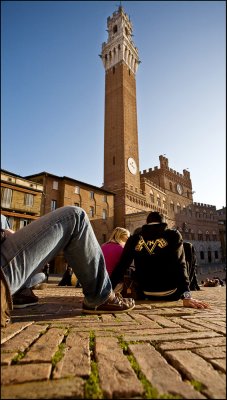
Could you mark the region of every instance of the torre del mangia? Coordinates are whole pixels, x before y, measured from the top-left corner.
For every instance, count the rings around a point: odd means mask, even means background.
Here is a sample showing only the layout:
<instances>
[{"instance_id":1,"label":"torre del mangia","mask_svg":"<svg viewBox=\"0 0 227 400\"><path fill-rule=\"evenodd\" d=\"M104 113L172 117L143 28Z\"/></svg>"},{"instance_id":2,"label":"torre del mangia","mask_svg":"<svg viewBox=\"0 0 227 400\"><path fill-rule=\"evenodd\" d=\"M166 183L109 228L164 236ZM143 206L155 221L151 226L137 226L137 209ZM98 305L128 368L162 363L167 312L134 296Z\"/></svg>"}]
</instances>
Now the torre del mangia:
<instances>
[{"instance_id":1,"label":"torre del mangia","mask_svg":"<svg viewBox=\"0 0 227 400\"><path fill-rule=\"evenodd\" d=\"M101 57L105 71L105 107L104 130L104 179L103 188L115 193L115 205L114 210L115 226L123 226L140 225L140 218L144 223L144 215L153 210L161 212L165 215L170 226L180 225L178 219L182 211L191 206L193 202L192 184L189 171L184 169L182 174L175 171L169 167L168 159L160 154L160 166L139 172L139 163L136 86L136 73L140 62L138 50L132 39L133 26L129 17L121 5L107 20L108 40L102 44Z\"/></svg>"}]
</instances>

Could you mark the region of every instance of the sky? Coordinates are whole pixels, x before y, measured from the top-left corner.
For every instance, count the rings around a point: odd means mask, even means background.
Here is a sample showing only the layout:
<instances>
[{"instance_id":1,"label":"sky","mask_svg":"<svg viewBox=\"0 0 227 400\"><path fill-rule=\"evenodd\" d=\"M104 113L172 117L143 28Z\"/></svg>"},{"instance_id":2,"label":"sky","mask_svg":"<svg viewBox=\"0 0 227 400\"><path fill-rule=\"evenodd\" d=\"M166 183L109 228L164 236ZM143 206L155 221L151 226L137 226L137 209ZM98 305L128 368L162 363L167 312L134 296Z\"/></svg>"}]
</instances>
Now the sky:
<instances>
[{"instance_id":1,"label":"sky","mask_svg":"<svg viewBox=\"0 0 227 400\"><path fill-rule=\"evenodd\" d=\"M22 176L34 174L44 171L60 176L65 176L100 187L103 182L104 144L104 111L105 73L100 56L102 43L107 41L107 18L118 9L120 1L1 1L1 168ZM121 1L124 11L129 15L133 25L133 41L138 49L141 62L136 75L137 109L139 144L140 171L159 166L159 155L165 155L169 161L169 167L182 174L185 168L190 172L194 194L193 201L216 206L217 210L226 205L226 111L226 51L226 1Z\"/></svg>"}]
</instances>

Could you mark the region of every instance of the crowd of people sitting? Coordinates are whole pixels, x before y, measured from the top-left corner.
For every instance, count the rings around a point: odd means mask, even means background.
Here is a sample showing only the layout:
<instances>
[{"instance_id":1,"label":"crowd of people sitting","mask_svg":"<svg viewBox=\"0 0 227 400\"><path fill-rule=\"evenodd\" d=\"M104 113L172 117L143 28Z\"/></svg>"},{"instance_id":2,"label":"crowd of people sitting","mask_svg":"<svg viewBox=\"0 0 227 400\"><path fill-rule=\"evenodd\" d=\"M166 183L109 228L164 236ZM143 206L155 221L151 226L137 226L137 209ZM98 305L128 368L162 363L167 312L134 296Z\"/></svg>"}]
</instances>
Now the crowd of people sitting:
<instances>
[{"instance_id":1,"label":"crowd of people sitting","mask_svg":"<svg viewBox=\"0 0 227 400\"><path fill-rule=\"evenodd\" d=\"M66 270L59 285L70 285L75 286L79 281L84 297L82 308L83 313L91 314L128 312L135 307L135 299L174 301L182 299L184 307L199 308L208 308L209 304L201 300L197 300L192 297L191 291L200 289L196 276L197 262L194 248L190 242L184 242L181 234L178 230L168 228L164 215L157 212L149 213L145 224L139 228L131 235L127 229L120 227L116 227L108 241L100 247L86 212L82 208L73 206L65 206L43 216L15 232L3 225L1 220L1 325L5 326L10 320L10 312L13 308L15 296L20 297L21 291L25 290L21 307L26 307L37 303L32 292L31 282L44 269L46 281L49 277L49 262L63 250L66 263ZM130 287L126 288L128 295L123 298L125 277L130 269L131 277L135 290L135 297Z\"/></svg>"},{"instance_id":2,"label":"crowd of people sitting","mask_svg":"<svg viewBox=\"0 0 227 400\"><path fill-rule=\"evenodd\" d=\"M211 278L206 278L204 282L203 279L201 282L202 286L207 287L213 287L224 286L224 280L214 276L214 277L210 279Z\"/></svg>"}]
</instances>

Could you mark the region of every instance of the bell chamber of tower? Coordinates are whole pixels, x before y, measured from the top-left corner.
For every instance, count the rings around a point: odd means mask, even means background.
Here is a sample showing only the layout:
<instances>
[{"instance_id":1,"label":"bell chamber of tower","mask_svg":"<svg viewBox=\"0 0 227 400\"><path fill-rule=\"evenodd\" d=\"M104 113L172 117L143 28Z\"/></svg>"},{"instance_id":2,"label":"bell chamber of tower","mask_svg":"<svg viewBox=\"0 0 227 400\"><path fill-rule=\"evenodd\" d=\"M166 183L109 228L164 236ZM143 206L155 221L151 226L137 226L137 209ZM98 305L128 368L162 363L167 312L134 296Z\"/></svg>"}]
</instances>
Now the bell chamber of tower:
<instances>
[{"instance_id":1,"label":"bell chamber of tower","mask_svg":"<svg viewBox=\"0 0 227 400\"><path fill-rule=\"evenodd\" d=\"M134 74L136 73L138 66L140 62L139 60L138 51L134 44L132 40L132 24L128 16L124 12L122 7L119 7L118 11L114 12L112 16L107 18L107 24L108 40L102 44L102 52L101 56L105 70L106 71L114 66L118 63L122 61L127 65Z\"/></svg>"}]
</instances>

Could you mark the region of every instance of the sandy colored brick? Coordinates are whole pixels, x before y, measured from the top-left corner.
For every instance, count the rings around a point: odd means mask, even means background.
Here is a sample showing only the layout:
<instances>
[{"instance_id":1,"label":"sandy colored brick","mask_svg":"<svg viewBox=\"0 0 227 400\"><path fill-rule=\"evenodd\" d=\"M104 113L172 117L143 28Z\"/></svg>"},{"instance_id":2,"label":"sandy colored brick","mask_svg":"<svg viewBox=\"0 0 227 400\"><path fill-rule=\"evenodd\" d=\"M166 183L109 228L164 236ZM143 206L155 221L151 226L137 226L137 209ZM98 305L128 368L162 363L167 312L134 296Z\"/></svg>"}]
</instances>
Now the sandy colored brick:
<instances>
[{"instance_id":1,"label":"sandy colored brick","mask_svg":"<svg viewBox=\"0 0 227 400\"><path fill-rule=\"evenodd\" d=\"M47 326L37 325L34 324L29 326L10 339L6 342L2 344L1 349L2 352L12 352L19 351L24 352L40 335L40 334L46 330Z\"/></svg>"},{"instance_id":2,"label":"sandy colored brick","mask_svg":"<svg viewBox=\"0 0 227 400\"><path fill-rule=\"evenodd\" d=\"M164 342L158 344L159 348L162 350L168 350L193 349L201 347L209 348L210 347L217 346L221 346L225 345L225 338L223 337L215 337L213 338L209 338L197 340L192 339L194 340L180 341L180 340Z\"/></svg>"},{"instance_id":3,"label":"sandy colored brick","mask_svg":"<svg viewBox=\"0 0 227 400\"><path fill-rule=\"evenodd\" d=\"M27 364L22 367L21 365L3 366L1 369L1 381L2 385L7 385L11 384L27 382L32 381L46 380L50 377L51 369L52 368L51 364L43 363L39 363L41 364Z\"/></svg>"},{"instance_id":4,"label":"sandy colored brick","mask_svg":"<svg viewBox=\"0 0 227 400\"><path fill-rule=\"evenodd\" d=\"M226 374L226 359L213 359L209 361L211 362L211 364L217 369L221 371Z\"/></svg>"},{"instance_id":5,"label":"sandy colored brick","mask_svg":"<svg viewBox=\"0 0 227 400\"><path fill-rule=\"evenodd\" d=\"M224 346L219 346L217 347L209 347L196 349L195 352L197 354L208 360L211 359L217 358L221 358L225 359L226 357L226 347Z\"/></svg>"},{"instance_id":6,"label":"sandy colored brick","mask_svg":"<svg viewBox=\"0 0 227 400\"><path fill-rule=\"evenodd\" d=\"M62 341L64 337L65 329L57 328L51 328L43 335L37 340L25 356L21 361L21 363L34 362L51 362L51 359L54 355L58 349L58 346Z\"/></svg>"},{"instance_id":7,"label":"sandy colored brick","mask_svg":"<svg viewBox=\"0 0 227 400\"><path fill-rule=\"evenodd\" d=\"M89 334L75 332L71 332L68 336L66 340L66 346L64 352L64 357L57 364L53 373L53 377L57 379L57 378L61 378L73 376L84 377L88 377L91 371L90 364L89 338Z\"/></svg>"},{"instance_id":8,"label":"sandy colored brick","mask_svg":"<svg viewBox=\"0 0 227 400\"><path fill-rule=\"evenodd\" d=\"M155 330L154 329L150 335L142 335L144 334L138 335L137 333L134 335L124 335L124 340L129 341L155 341L155 342L171 340L174 341L179 340L205 338L213 337L219 335L215 332L210 331L200 332L182 332L176 333L172 332L172 334L169 333L163 334L163 331Z\"/></svg>"},{"instance_id":9,"label":"sandy colored brick","mask_svg":"<svg viewBox=\"0 0 227 400\"><path fill-rule=\"evenodd\" d=\"M5 328L1 328L1 344L7 341L20 332L28 326L32 324L34 322L16 322L12 324L10 324Z\"/></svg>"},{"instance_id":10,"label":"sandy colored brick","mask_svg":"<svg viewBox=\"0 0 227 400\"><path fill-rule=\"evenodd\" d=\"M120 398L142 396L144 390L141 383L137 378L127 358L123 353L116 338L108 337L96 337L95 354L98 367L100 381L100 385L103 391L105 398Z\"/></svg>"},{"instance_id":11,"label":"sandy colored brick","mask_svg":"<svg viewBox=\"0 0 227 400\"><path fill-rule=\"evenodd\" d=\"M155 348L149 344L133 344L129 346L129 350L133 355L140 366L143 373L152 385L154 387L158 390L159 394L165 394L169 393L175 395L179 395L189 399L200 399L205 397L196 391L190 384L183 382L181 377L179 373L170 365L167 362Z\"/></svg>"},{"instance_id":12,"label":"sandy colored brick","mask_svg":"<svg viewBox=\"0 0 227 400\"><path fill-rule=\"evenodd\" d=\"M175 351L166 353L171 361L175 368L182 371L188 378L190 380L195 380L201 382L205 387L203 393L210 398L219 399L226 399L226 377L215 370L212 365L196 354L195 354L188 350L184 351L180 350Z\"/></svg>"},{"instance_id":13,"label":"sandy colored brick","mask_svg":"<svg viewBox=\"0 0 227 400\"><path fill-rule=\"evenodd\" d=\"M1 392L1 398L4 399L61 399L66 398L77 399L84 398L84 381L79 378L74 378L72 379L62 379L58 381L53 381L31 382L13 385L6 386L2 387Z\"/></svg>"}]
</instances>

